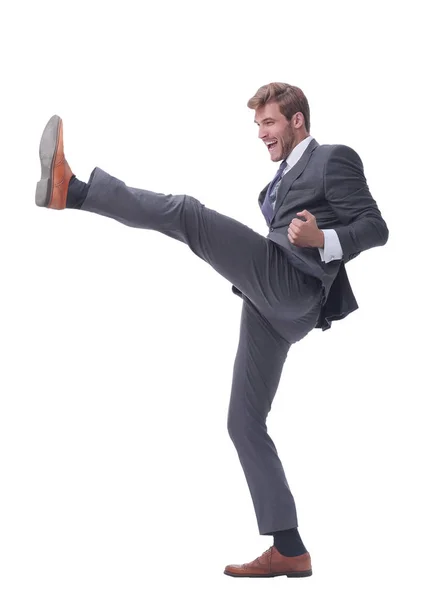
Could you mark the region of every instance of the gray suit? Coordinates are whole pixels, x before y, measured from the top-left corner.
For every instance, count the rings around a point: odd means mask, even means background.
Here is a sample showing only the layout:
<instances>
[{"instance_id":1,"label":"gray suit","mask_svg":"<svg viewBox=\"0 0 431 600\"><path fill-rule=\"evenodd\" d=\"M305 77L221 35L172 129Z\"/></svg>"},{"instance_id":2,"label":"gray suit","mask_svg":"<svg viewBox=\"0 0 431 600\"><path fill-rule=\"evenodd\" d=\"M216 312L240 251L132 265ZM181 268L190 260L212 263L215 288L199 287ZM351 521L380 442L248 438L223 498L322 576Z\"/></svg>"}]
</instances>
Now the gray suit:
<instances>
[{"instance_id":1,"label":"gray suit","mask_svg":"<svg viewBox=\"0 0 431 600\"><path fill-rule=\"evenodd\" d=\"M81 209L113 218L129 226L158 231L188 245L192 251L232 284L232 290L243 299L238 350L235 361L228 417L228 431L238 453L254 505L259 531L263 535L297 526L296 507L274 444L267 432L265 422L279 383L284 363L290 346L304 337L315 327L329 328L331 320L342 318L357 307L343 264L366 249L384 244L389 232L368 189L359 156L347 146L321 146L313 139L299 161L284 177L278 190L274 216L269 224L270 230L266 238L237 221L206 207L194 198L184 195L165 195L126 186L123 182L96 168L91 175L89 192ZM343 250L343 259L324 264L317 249L299 248L288 242L287 229L290 222L304 208L315 214L319 228L335 228ZM266 187L259 196L260 205L266 194Z\"/></svg>"}]
</instances>

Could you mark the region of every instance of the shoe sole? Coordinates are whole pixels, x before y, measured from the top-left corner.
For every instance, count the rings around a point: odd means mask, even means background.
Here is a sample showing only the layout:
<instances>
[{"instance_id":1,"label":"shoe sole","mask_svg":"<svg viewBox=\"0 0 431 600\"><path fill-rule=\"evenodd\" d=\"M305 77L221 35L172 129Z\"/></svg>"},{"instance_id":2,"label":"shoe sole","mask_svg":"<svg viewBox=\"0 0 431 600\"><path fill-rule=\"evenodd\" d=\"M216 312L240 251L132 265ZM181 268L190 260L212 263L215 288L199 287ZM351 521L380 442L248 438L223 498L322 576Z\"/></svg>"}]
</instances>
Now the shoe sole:
<instances>
[{"instance_id":1,"label":"shoe sole","mask_svg":"<svg viewBox=\"0 0 431 600\"><path fill-rule=\"evenodd\" d=\"M312 575L312 570L306 570L308 571L295 572L291 572L268 574L244 575L239 574L235 574L224 571L224 575L225 574L232 577L243 578L271 578L281 576L285 576L293 578L307 577Z\"/></svg>"},{"instance_id":2,"label":"shoe sole","mask_svg":"<svg viewBox=\"0 0 431 600\"><path fill-rule=\"evenodd\" d=\"M41 179L37 184L35 198L36 205L40 207L49 207L52 196L53 172L60 134L60 130L62 122L60 116L54 115L48 122L43 132L40 143L39 152L41 167Z\"/></svg>"}]
</instances>

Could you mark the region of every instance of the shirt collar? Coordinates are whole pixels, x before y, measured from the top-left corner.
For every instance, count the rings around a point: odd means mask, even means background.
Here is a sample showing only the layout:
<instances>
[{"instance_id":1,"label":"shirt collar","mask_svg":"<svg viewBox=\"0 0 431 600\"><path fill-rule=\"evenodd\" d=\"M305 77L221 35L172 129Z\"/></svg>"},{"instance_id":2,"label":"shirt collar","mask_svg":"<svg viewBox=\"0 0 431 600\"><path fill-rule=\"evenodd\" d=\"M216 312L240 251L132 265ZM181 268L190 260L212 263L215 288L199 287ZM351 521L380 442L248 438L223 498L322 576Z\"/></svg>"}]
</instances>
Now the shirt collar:
<instances>
[{"instance_id":1,"label":"shirt collar","mask_svg":"<svg viewBox=\"0 0 431 600\"><path fill-rule=\"evenodd\" d=\"M305 150L308 146L310 142L314 139L310 134L308 137L304 139L298 144L293 149L289 155L286 160L287 164L286 167L292 168L300 159Z\"/></svg>"}]
</instances>

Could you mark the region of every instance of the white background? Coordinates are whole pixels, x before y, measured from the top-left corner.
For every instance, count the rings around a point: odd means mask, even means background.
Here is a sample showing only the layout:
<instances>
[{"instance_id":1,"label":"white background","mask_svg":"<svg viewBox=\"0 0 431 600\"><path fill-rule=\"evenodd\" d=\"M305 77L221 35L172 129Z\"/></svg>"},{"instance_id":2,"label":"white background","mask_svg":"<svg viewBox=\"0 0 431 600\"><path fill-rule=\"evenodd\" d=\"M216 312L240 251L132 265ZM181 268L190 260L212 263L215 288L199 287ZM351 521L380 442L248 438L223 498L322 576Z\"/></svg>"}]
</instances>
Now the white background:
<instances>
[{"instance_id":1,"label":"white background","mask_svg":"<svg viewBox=\"0 0 431 600\"><path fill-rule=\"evenodd\" d=\"M428 34L423 3L268 2L55 2L15 3L2 16L1 172L0 561L0 599L7 600L218 598L319 598L344 599L409 597L430 598L429 389L429 155ZM241 300L232 294L230 285L181 243L155 232L133 230L111 220L78 211L50 211L34 206L34 192L39 176L38 144L43 127L53 113L63 117L66 155L76 175L86 181L96 164L132 186L168 193L186 193L266 235L267 229L257 203L258 194L275 172L245 103L262 84L280 80L303 88L311 107L311 133L319 142L351 145L361 156L370 188L391 231L388 245L366 252L346 267L361 309L323 333L318 329L290 351L268 423L297 504L300 533L312 557L314 576L307 579L236 580L222 574L226 564L251 561L272 544L272 537L260 537L246 482L226 428L232 371L238 340Z\"/></svg>"}]
</instances>

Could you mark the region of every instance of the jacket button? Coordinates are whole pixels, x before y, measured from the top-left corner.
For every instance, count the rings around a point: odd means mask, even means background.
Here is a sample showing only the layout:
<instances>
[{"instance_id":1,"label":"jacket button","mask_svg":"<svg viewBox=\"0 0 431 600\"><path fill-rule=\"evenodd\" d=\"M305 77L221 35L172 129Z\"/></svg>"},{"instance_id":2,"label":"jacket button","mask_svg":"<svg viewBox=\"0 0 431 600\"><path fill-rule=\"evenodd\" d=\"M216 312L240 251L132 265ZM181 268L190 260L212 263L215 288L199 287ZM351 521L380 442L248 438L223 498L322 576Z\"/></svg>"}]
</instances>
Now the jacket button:
<instances>
[{"instance_id":1,"label":"jacket button","mask_svg":"<svg viewBox=\"0 0 431 600\"><path fill-rule=\"evenodd\" d=\"M270 230L271 232L275 230L274 229L273 227L270 227Z\"/></svg>"}]
</instances>

